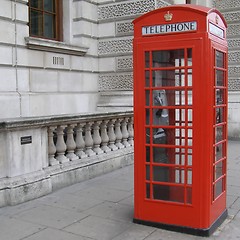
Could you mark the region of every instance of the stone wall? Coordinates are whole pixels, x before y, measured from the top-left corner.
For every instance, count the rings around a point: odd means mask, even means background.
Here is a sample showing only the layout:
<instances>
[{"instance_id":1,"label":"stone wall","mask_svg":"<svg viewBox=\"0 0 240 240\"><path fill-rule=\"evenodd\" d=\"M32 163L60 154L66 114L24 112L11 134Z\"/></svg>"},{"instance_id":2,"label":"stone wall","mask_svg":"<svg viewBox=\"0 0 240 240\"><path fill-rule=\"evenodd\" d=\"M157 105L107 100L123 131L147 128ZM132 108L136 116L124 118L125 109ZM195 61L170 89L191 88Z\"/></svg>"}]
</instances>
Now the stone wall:
<instances>
[{"instance_id":1,"label":"stone wall","mask_svg":"<svg viewBox=\"0 0 240 240\"><path fill-rule=\"evenodd\" d=\"M228 86L229 88L228 103L229 101L228 122L229 122L228 133L229 138L234 139L240 139L240 97L239 99L240 91L240 23L239 25L240 19L240 1L236 0L226 1L228 0L215 0L213 4L216 8L220 10L226 20L228 25L227 34L229 50L228 59L229 57L229 69L228 73L229 77L229 82Z\"/></svg>"},{"instance_id":2,"label":"stone wall","mask_svg":"<svg viewBox=\"0 0 240 240\"><path fill-rule=\"evenodd\" d=\"M1 106L0 118L35 116L87 112L95 111L98 100L98 53L97 44L98 40L97 31L97 1L63 1L63 42L50 41L29 37L28 18L28 0L16 1L2 0L0 12L0 27L1 31L0 40L0 70L1 74L0 85L0 102Z\"/></svg>"},{"instance_id":3,"label":"stone wall","mask_svg":"<svg viewBox=\"0 0 240 240\"><path fill-rule=\"evenodd\" d=\"M99 82L100 100L98 104L98 110L104 110L127 109L132 109L133 105L133 98L132 94L133 86L133 75L132 70L133 66L132 51L133 27L132 21L137 17L156 8L167 6L172 1L150 0L142 0L120 1L116 2L111 0L104 2L100 2L98 8L99 34L98 55L99 53Z\"/></svg>"}]
</instances>

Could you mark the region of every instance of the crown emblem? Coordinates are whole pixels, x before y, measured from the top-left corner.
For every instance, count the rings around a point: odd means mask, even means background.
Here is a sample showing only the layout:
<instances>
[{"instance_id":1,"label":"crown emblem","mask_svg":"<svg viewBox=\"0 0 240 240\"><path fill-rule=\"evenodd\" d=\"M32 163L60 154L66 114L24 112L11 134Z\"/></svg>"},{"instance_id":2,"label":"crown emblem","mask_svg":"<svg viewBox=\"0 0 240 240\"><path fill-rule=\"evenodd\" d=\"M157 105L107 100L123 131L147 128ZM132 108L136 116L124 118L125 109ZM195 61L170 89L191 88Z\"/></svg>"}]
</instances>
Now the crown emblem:
<instances>
[{"instance_id":1,"label":"crown emblem","mask_svg":"<svg viewBox=\"0 0 240 240\"><path fill-rule=\"evenodd\" d=\"M166 22L167 21L171 21L173 16L173 14L168 11L164 16Z\"/></svg>"},{"instance_id":2,"label":"crown emblem","mask_svg":"<svg viewBox=\"0 0 240 240\"><path fill-rule=\"evenodd\" d=\"M215 18L216 24L220 23L219 22L219 18L217 14Z\"/></svg>"}]
</instances>

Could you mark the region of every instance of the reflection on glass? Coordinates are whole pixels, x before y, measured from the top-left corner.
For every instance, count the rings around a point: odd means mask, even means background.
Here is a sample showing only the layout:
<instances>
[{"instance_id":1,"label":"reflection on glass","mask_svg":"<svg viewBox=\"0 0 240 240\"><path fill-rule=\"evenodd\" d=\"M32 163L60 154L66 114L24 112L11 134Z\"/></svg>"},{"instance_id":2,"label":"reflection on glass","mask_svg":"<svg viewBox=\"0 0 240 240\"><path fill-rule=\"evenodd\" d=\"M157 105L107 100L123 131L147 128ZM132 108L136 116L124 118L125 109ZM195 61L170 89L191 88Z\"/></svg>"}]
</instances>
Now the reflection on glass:
<instances>
[{"instance_id":1,"label":"reflection on glass","mask_svg":"<svg viewBox=\"0 0 240 240\"><path fill-rule=\"evenodd\" d=\"M192 85L192 69L188 69L187 82L187 84L190 88Z\"/></svg>"},{"instance_id":2,"label":"reflection on glass","mask_svg":"<svg viewBox=\"0 0 240 240\"><path fill-rule=\"evenodd\" d=\"M188 185L192 185L192 169L188 169L187 172L187 183Z\"/></svg>"},{"instance_id":3,"label":"reflection on glass","mask_svg":"<svg viewBox=\"0 0 240 240\"><path fill-rule=\"evenodd\" d=\"M192 204L192 188L186 188L187 193L187 197L186 202L188 204Z\"/></svg>"},{"instance_id":4,"label":"reflection on glass","mask_svg":"<svg viewBox=\"0 0 240 240\"><path fill-rule=\"evenodd\" d=\"M170 178L169 180L169 168L167 167L153 166L153 181L162 182L169 182Z\"/></svg>"},{"instance_id":5,"label":"reflection on glass","mask_svg":"<svg viewBox=\"0 0 240 240\"><path fill-rule=\"evenodd\" d=\"M187 57L188 61L187 64L188 66L192 66L192 49L187 49Z\"/></svg>"},{"instance_id":6,"label":"reflection on glass","mask_svg":"<svg viewBox=\"0 0 240 240\"><path fill-rule=\"evenodd\" d=\"M146 109L146 125L149 125L150 123L150 109Z\"/></svg>"},{"instance_id":7,"label":"reflection on glass","mask_svg":"<svg viewBox=\"0 0 240 240\"><path fill-rule=\"evenodd\" d=\"M146 142L148 145L151 141L150 140L151 133L150 135L150 128L146 128Z\"/></svg>"},{"instance_id":8,"label":"reflection on glass","mask_svg":"<svg viewBox=\"0 0 240 240\"><path fill-rule=\"evenodd\" d=\"M216 84L215 82L216 86L224 86L224 71L220 70L216 70Z\"/></svg>"},{"instance_id":9,"label":"reflection on glass","mask_svg":"<svg viewBox=\"0 0 240 240\"><path fill-rule=\"evenodd\" d=\"M214 178L215 181L223 175L223 165L222 161L218 163L215 167L215 180Z\"/></svg>"},{"instance_id":10,"label":"reflection on glass","mask_svg":"<svg viewBox=\"0 0 240 240\"><path fill-rule=\"evenodd\" d=\"M146 146L146 162L150 162L150 147L148 146Z\"/></svg>"},{"instance_id":11,"label":"reflection on glass","mask_svg":"<svg viewBox=\"0 0 240 240\"><path fill-rule=\"evenodd\" d=\"M145 101L145 106L150 106L150 90L146 90L145 93L145 97L146 103Z\"/></svg>"},{"instance_id":12,"label":"reflection on glass","mask_svg":"<svg viewBox=\"0 0 240 240\"><path fill-rule=\"evenodd\" d=\"M214 196L215 200L223 191L223 179L221 179L216 183L215 188L214 194L215 192Z\"/></svg>"},{"instance_id":13,"label":"reflection on glass","mask_svg":"<svg viewBox=\"0 0 240 240\"><path fill-rule=\"evenodd\" d=\"M175 86L185 86L185 73L184 69L176 69L175 72Z\"/></svg>"},{"instance_id":14,"label":"reflection on glass","mask_svg":"<svg viewBox=\"0 0 240 240\"><path fill-rule=\"evenodd\" d=\"M30 2L30 6L34 8L42 9L43 3L42 5L42 0L31 0Z\"/></svg>"},{"instance_id":15,"label":"reflection on glass","mask_svg":"<svg viewBox=\"0 0 240 240\"><path fill-rule=\"evenodd\" d=\"M175 70L156 70L151 73L153 73L152 86L154 87L171 86L180 86L180 84L183 84L184 87L184 81L185 83L184 76L185 78L184 74L181 74L180 76L179 70L173 71Z\"/></svg>"},{"instance_id":16,"label":"reflection on glass","mask_svg":"<svg viewBox=\"0 0 240 240\"><path fill-rule=\"evenodd\" d=\"M216 89L216 105L219 105L224 104L224 90L222 89Z\"/></svg>"},{"instance_id":17,"label":"reflection on glass","mask_svg":"<svg viewBox=\"0 0 240 240\"><path fill-rule=\"evenodd\" d=\"M156 66L156 64L157 64L162 67L177 66L184 66L184 51L183 49L180 49L176 50L169 50L153 51L152 54L152 58L153 64L151 65Z\"/></svg>"},{"instance_id":18,"label":"reflection on glass","mask_svg":"<svg viewBox=\"0 0 240 240\"><path fill-rule=\"evenodd\" d=\"M153 150L153 162L156 163L168 163L168 157L167 153L168 149L161 147L154 147L152 148Z\"/></svg>"},{"instance_id":19,"label":"reflection on glass","mask_svg":"<svg viewBox=\"0 0 240 240\"><path fill-rule=\"evenodd\" d=\"M215 149L215 161L217 161L223 158L224 157L223 148L224 144L220 144L216 146Z\"/></svg>"},{"instance_id":20,"label":"reflection on glass","mask_svg":"<svg viewBox=\"0 0 240 240\"><path fill-rule=\"evenodd\" d=\"M224 122L223 121L223 108L216 108L216 124Z\"/></svg>"},{"instance_id":21,"label":"reflection on glass","mask_svg":"<svg viewBox=\"0 0 240 240\"><path fill-rule=\"evenodd\" d=\"M223 135L223 126L217 126L215 129L216 143L220 141L222 141L224 136Z\"/></svg>"},{"instance_id":22,"label":"reflection on glass","mask_svg":"<svg viewBox=\"0 0 240 240\"><path fill-rule=\"evenodd\" d=\"M32 9L31 14L31 33L32 35L43 36L43 29L42 24L43 18L42 14L37 11L33 11Z\"/></svg>"},{"instance_id":23,"label":"reflection on glass","mask_svg":"<svg viewBox=\"0 0 240 240\"><path fill-rule=\"evenodd\" d=\"M54 10L55 5L54 7L54 1L52 0L44 0L44 10L47 11L53 12Z\"/></svg>"},{"instance_id":24,"label":"reflection on glass","mask_svg":"<svg viewBox=\"0 0 240 240\"><path fill-rule=\"evenodd\" d=\"M55 27L54 25L55 23L54 16L49 14L44 14L44 36L48 38L53 38L55 37L55 33L54 31Z\"/></svg>"},{"instance_id":25,"label":"reflection on glass","mask_svg":"<svg viewBox=\"0 0 240 240\"><path fill-rule=\"evenodd\" d=\"M149 200L150 196L150 184L148 183L146 183L146 198L148 198Z\"/></svg>"},{"instance_id":26,"label":"reflection on glass","mask_svg":"<svg viewBox=\"0 0 240 240\"><path fill-rule=\"evenodd\" d=\"M149 52L145 52L145 68L149 68L151 66L149 65L150 59L150 53Z\"/></svg>"},{"instance_id":27,"label":"reflection on glass","mask_svg":"<svg viewBox=\"0 0 240 240\"><path fill-rule=\"evenodd\" d=\"M224 68L224 53L219 51L216 51L216 66L222 68Z\"/></svg>"},{"instance_id":28,"label":"reflection on glass","mask_svg":"<svg viewBox=\"0 0 240 240\"><path fill-rule=\"evenodd\" d=\"M150 182L150 166L148 165L146 165L146 180L149 180Z\"/></svg>"},{"instance_id":29,"label":"reflection on glass","mask_svg":"<svg viewBox=\"0 0 240 240\"><path fill-rule=\"evenodd\" d=\"M153 198L158 200L162 200L175 202L184 203L184 187L176 186L167 186L154 184L153 187ZM170 193L172 194L169 194Z\"/></svg>"},{"instance_id":30,"label":"reflection on glass","mask_svg":"<svg viewBox=\"0 0 240 240\"><path fill-rule=\"evenodd\" d=\"M146 87L150 87L150 75L149 71L145 71L145 85Z\"/></svg>"}]
</instances>

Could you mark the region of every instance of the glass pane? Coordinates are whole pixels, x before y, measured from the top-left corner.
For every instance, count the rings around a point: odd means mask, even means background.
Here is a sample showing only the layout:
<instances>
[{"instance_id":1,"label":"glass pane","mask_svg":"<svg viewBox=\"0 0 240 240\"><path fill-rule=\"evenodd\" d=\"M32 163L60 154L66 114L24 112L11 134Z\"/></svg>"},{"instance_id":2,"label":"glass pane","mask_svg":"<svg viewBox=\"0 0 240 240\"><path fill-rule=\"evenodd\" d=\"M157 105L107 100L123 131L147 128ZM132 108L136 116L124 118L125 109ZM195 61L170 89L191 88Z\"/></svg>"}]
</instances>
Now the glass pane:
<instances>
[{"instance_id":1,"label":"glass pane","mask_svg":"<svg viewBox=\"0 0 240 240\"><path fill-rule=\"evenodd\" d=\"M146 198L150 198L150 184L148 183L146 183Z\"/></svg>"},{"instance_id":2,"label":"glass pane","mask_svg":"<svg viewBox=\"0 0 240 240\"><path fill-rule=\"evenodd\" d=\"M150 128L146 128L146 143L149 144L150 142Z\"/></svg>"},{"instance_id":3,"label":"glass pane","mask_svg":"<svg viewBox=\"0 0 240 240\"><path fill-rule=\"evenodd\" d=\"M148 87L150 86L150 75L149 71L145 71L145 86Z\"/></svg>"},{"instance_id":4,"label":"glass pane","mask_svg":"<svg viewBox=\"0 0 240 240\"><path fill-rule=\"evenodd\" d=\"M183 148L176 148L175 159L175 164L180 165L185 165L185 149Z\"/></svg>"},{"instance_id":5,"label":"glass pane","mask_svg":"<svg viewBox=\"0 0 240 240\"><path fill-rule=\"evenodd\" d=\"M150 64L150 56L149 52L145 52L145 68L149 68L150 67L149 62Z\"/></svg>"},{"instance_id":6,"label":"glass pane","mask_svg":"<svg viewBox=\"0 0 240 240\"><path fill-rule=\"evenodd\" d=\"M146 146L146 162L150 162L150 147L148 146Z\"/></svg>"},{"instance_id":7,"label":"glass pane","mask_svg":"<svg viewBox=\"0 0 240 240\"><path fill-rule=\"evenodd\" d=\"M156 129L157 128L153 129L153 136L152 143L157 144L166 144L167 142L166 134L166 130L165 130L162 128L158 128Z\"/></svg>"},{"instance_id":8,"label":"glass pane","mask_svg":"<svg viewBox=\"0 0 240 240\"><path fill-rule=\"evenodd\" d=\"M223 179L221 179L216 183L215 187L215 191L213 192L215 192L214 197L215 200L223 191Z\"/></svg>"},{"instance_id":9,"label":"glass pane","mask_svg":"<svg viewBox=\"0 0 240 240\"><path fill-rule=\"evenodd\" d=\"M153 187L153 198L158 200L162 200L176 202L184 203L184 187L174 186L167 186L154 184Z\"/></svg>"},{"instance_id":10,"label":"glass pane","mask_svg":"<svg viewBox=\"0 0 240 240\"><path fill-rule=\"evenodd\" d=\"M36 11L33 11L32 9L31 13L30 18L31 16L31 25L30 27L31 31L31 35L39 36L43 36L43 18L42 14Z\"/></svg>"},{"instance_id":11,"label":"glass pane","mask_svg":"<svg viewBox=\"0 0 240 240\"><path fill-rule=\"evenodd\" d=\"M167 163L169 162L168 157L168 151L172 150L170 149L169 149L161 147L155 147L151 148L153 149L153 162L156 163Z\"/></svg>"},{"instance_id":12,"label":"glass pane","mask_svg":"<svg viewBox=\"0 0 240 240\"><path fill-rule=\"evenodd\" d=\"M188 66L192 66L192 49L187 49L187 57L188 61L187 64Z\"/></svg>"},{"instance_id":13,"label":"glass pane","mask_svg":"<svg viewBox=\"0 0 240 240\"><path fill-rule=\"evenodd\" d=\"M187 161L188 166L192 166L192 149L188 149L187 152L188 153L187 157L188 163Z\"/></svg>"},{"instance_id":14,"label":"glass pane","mask_svg":"<svg viewBox=\"0 0 240 240\"><path fill-rule=\"evenodd\" d=\"M44 0L44 10L47 11L54 12L55 11L54 7L55 8L54 4L54 0Z\"/></svg>"},{"instance_id":15,"label":"glass pane","mask_svg":"<svg viewBox=\"0 0 240 240\"><path fill-rule=\"evenodd\" d=\"M187 197L186 202L188 204L192 204L192 188L186 188L187 193Z\"/></svg>"},{"instance_id":16,"label":"glass pane","mask_svg":"<svg viewBox=\"0 0 240 240\"><path fill-rule=\"evenodd\" d=\"M187 172L187 183L188 185L192 185L192 169L188 169Z\"/></svg>"},{"instance_id":17,"label":"glass pane","mask_svg":"<svg viewBox=\"0 0 240 240\"><path fill-rule=\"evenodd\" d=\"M42 9L43 4L42 1L43 0L30 0L30 7L41 9Z\"/></svg>"},{"instance_id":18,"label":"glass pane","mask_svg":"<svg viewBox=\"0 0 240 240\"><path fill-rule=\"evenodd\" d=\"M220 70L216 70L216 84L215 82L216 86L224 86L224 71Z\"/></svg>"},{"instance_id":19,"label":"glass pane","mask_svg":"<svg viewBox=\"0 0 240 240\"><path fill-rule=\"evenodd\" d=\"M56 18L52 15L48 14L44 14L44 36L48 38L53 38L55 37L55 33L54 28L55 30L54 23L55 25L54 21L55 22L54 18Z\"/></svg>"},{"instance_id":20,"label":"glass pane","mask_svg":"<svg viewBox=\"0 0 240 240\"><path fill-rule=\"evenodd\" d=\"M216 124L221 123L224 121L223 116L224 108L216 108Z\"/></svg>"},{"instance_id":21,"label":"glass pane","mask_svg":"<svg viewBox=\"0 0 240 240\"><path fill-rule=\"evenodd\" d=\"M214 181L215 181L220 177L223 175L223 165L222 161L218 163L215 167L215 176Z\"/></svg>"},{"instance_id":22,"label":"glass pane","mask_svg":"<svg viewBox=\"0 0 240 240\"><path fill-rule=\"evenodd\" d=\"M215 131L216 143L223 140L224 139L223 132L223 126L219 126L215 128Z\"/></svg>"},{"instance_id":23,"label":"glass pane","mask_svg":"<svg viewBox=\"0 0 240 240\"><path fill-rule=\"evenodd\" d=\"M225 103L224 100L224 90L222 89L216 89L216 105L220 105Z\"/></svg>"},{"instance_id":24,"label":"glass pane","mask_svg":"<svg viewBox=\"0 0 240 240\"><path fill-rule=\"evenodd\" d=\"M223 158L224 156L225 158L225 155L223 151L224 149L223 150L224 144L222 143L220 144L215 147L215 161L217 161Z\"/></svg>"},{"instance_id":25,"label":"glass pane","mask_svg":"<svg viewBox=\"0 0 240 240\"><path fill-rule=\"evenodd\" d=\"M153 166L153 181L164 182L168 182L170 181L169 176L169 168L167 167Z\"/></svg>"},{"instance_id":26,"label":"glass pane","mask_svg":"<svg viewBox=\"0 0 240 240\"><path fill-rule=\"evenodd\" d=\"M189 87L192 86L192 69L188 69L188 73L187 77L188 79L187 83Z\"/></svg>"},{"instance_id":27,"label":"glass pane","mask_svg":"<svg viewBox=\"0 0 240 240\"><path fill-rule=\"evenodd\" d=\"M150 166L148 165L146 165L146 180L150 181Z\"/></svg>"},{"instance_id":28,"label":"glass pane","mask_svg":"<svg viewBox=\"0 0 240 240\"><path fill-rule=\"evenodd\" d=\"M179 70L179 69L175 70L157 70L152 72L153 74L152 85L153 87L176 86L185 86L185 74L183 69Z\"/></svg>"},{"instance_id":29,"label":"glass pane","mask_svg":"<svg viewBox=\"0 0 240 240\"><path fill-rule=\"evenodd\" d=\"M184 66L184 51L183 49L179 49L177 50L171 50L153 51L152 54L152 58L153 64L151 64L155 67L169 67L173 66L177 67L180 66Z\"/></svg>"},{"instance_id":30,"label":"glass pane","mask_svg":"<svg viewBox=\"0 0 240 240\"><path fill-rule=\"evenodd\" d=\"M149 125L150 123L150 109L146 109L146 125Z\"/></svg>"},{"instance_id":31,"label":"glass pane","mask_svg":"<svg viewBox=\"0 0 240 240\"><path fill-rule=\"evenodd\" d=\"M222 68L224 68L224 53L220 52L221 51L216 51L216 66Z\"/></svg>"},{"instance_id":32,"label":"glass pane","mask_svg":"<svg viewBox=\"0 0 240 240\"><path fill-rule=\"evenodd\" d=\"M146 106L150 106L150 90L146 90L145 93L145 97L146 103L145 104Z\"/></svg>"}]
</instances>

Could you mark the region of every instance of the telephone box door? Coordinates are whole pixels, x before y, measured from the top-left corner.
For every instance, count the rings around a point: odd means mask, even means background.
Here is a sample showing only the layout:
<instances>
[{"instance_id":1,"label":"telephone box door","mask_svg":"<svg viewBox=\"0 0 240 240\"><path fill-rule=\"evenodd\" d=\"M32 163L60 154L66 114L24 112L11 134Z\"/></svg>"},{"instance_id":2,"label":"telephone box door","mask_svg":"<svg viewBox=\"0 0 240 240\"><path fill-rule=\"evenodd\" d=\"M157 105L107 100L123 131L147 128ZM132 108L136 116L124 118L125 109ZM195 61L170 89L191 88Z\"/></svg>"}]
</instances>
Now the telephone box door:
<instances>
[{"instance_id":1,"label":"telephone box door","mask_svg":"<svg viewBox=\"0 0 240 240\"><path fill-rule=\"evenodd\" d=\"M139 144L145 147L139 150L138 156L145 156L140 159L135 159L136 169L141 169L136 173L143 183L137 186L145 186L135 190L142 201L137 201L139 211L135 213L135 218L144 219L155 222L161 222L184 226L189 226L190 222L192 227L200 226L197 218L192 217L199 214L199 198L194 196L201 194L201 186L198 186L199 171L197 169L200 167L198 162L194 162L195 151L193 143L193 137L197 138L198 133L195 129L195 124L198 125L197 121L192 120L198 116L195 110L197 103L194 106L194 92L201 77L201 63L199 58L202 40L189 41L170 43L173 47L169 47L169 43L147 43L139 45L137 52L142 56L137 56L138 65L142 71L137 70L136 75L137 80L134 87L142 91L135 99L135 108L138 108L139 115L134 117L139 119L139 126L143 126L135 135L135 139L143 142Z\"/></svg>"}]
</instances>

